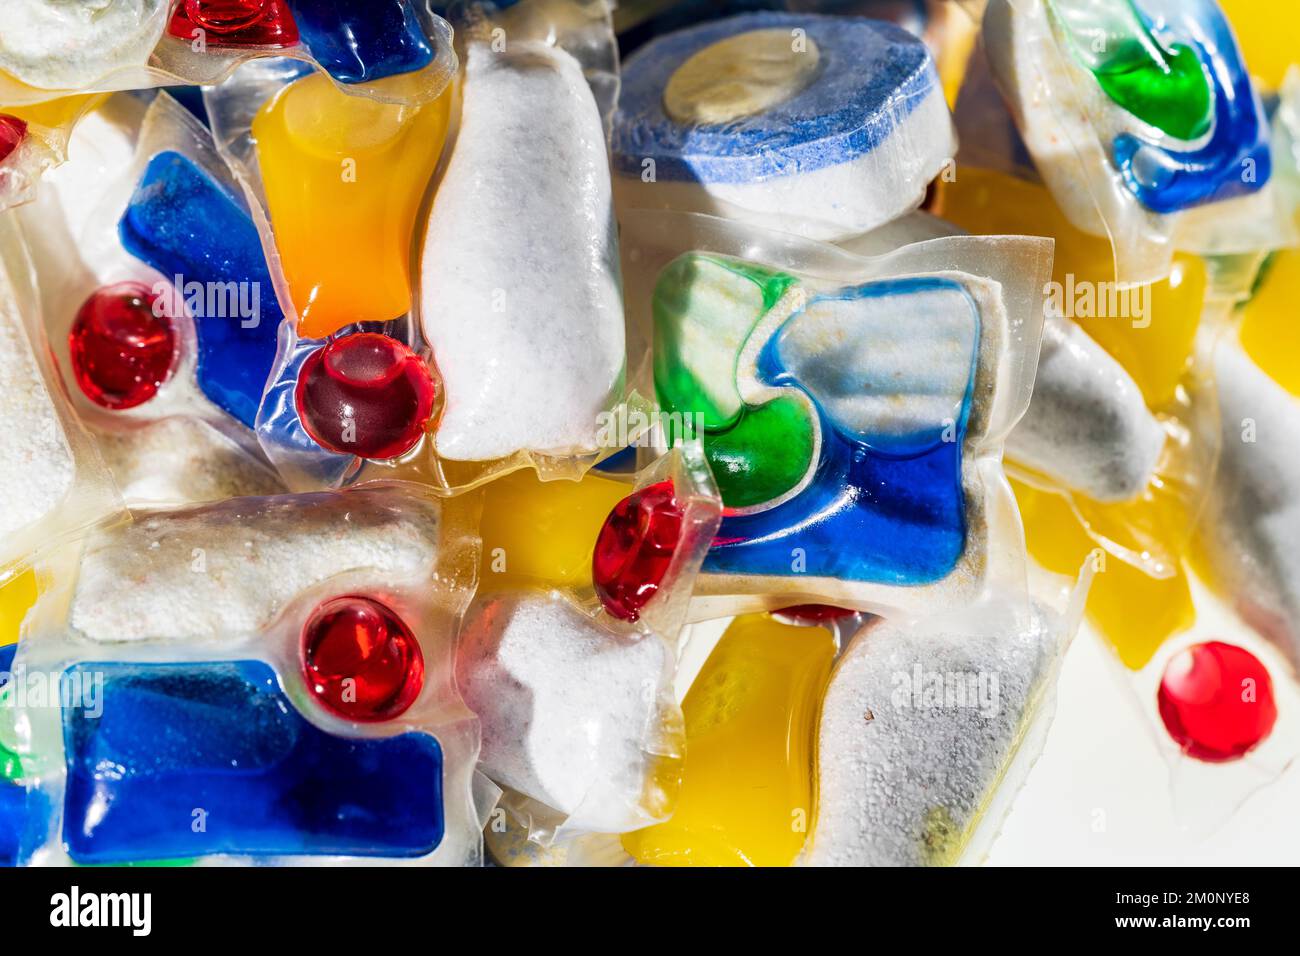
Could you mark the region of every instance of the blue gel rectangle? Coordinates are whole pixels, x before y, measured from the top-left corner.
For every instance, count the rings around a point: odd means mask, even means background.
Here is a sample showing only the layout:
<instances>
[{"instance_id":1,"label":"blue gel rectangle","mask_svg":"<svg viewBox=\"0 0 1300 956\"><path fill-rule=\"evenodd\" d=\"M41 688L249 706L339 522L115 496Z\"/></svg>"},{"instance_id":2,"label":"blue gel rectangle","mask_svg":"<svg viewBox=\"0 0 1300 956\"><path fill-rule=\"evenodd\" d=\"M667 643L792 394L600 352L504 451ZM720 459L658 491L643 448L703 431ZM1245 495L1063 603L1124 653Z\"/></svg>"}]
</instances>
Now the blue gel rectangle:
<instances>
[{"instance_id":1,"label":"blue gel rectangle","mask_svg":"<svg viewBox=\"0 0 1300 956\"><path fill-rule=\"evenodd\" d=\"M174 664L82 663L68 669L62 678L101 688L63 708L63 728L67 767L62 836L69 855L79 863L100 864L224 854L260 856L321 855L412 857L427 855L440 844L444 833L441 748L436 738L420 732L379 739L346 739L318 729L295 710L269 664L251 661Z\"/></svg>"}]
</instances>

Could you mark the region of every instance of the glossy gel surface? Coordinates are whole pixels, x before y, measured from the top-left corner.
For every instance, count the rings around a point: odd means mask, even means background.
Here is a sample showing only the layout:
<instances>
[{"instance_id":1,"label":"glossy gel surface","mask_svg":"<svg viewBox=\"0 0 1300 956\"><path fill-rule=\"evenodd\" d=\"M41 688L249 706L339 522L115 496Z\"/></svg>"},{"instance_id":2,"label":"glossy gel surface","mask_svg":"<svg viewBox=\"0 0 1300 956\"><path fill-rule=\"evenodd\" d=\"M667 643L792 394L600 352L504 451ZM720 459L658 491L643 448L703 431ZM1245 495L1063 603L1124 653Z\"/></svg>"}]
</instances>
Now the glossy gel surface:
<instances>
[{"instance_id":1,"label":"glossy gel surface","mask_svg":"<svg viewBox=\"0 0 1300 956\"><path fill-rule=\"evenodd\" d=\"M688 745L678 805L669 821L626 835L622 842L630 854L643 864L689 866L788 866L794 861L812 825L813 739L819 702L826 686L835 650L832 637L825 628L790 626L758 614L737 617L717 643L682 704Z\"/></svg>"},{"instance_id":2,"label":"glossy gel surface","mask_svg":"<svg viewBox=\"0 0 1300 956\"><path fill-rule=\"evenodd\" d=\"M193 321L198 343L196 382L212 402L251 428L276 354L277 332L282 316L255 226L244 207L200 167L180 153L169 151L157 154L149 162L118 226L122 244L132 255L161 272L170 281L183 280L184 288L176 289Z\"/></svg>"},{"instance_id":3,"label":"glossy gel surface","mask_svg":"<svg viewBox=\"0 0 1300 956\"><path fill-rule=\"evenodd\" d=\"M450 90L429 104L415 107L389 104L343 93L326 77L316 72L289 84L264 105L253 120L252 129L275 239L303 337L322 338L354 322L395 320L411 309L410 263L413 231L422 199L440 155L447 131Z\"/></svg>"},{"instance_id":4,"label":"glossy gel surface","mask_svg":"<svg viewBox=\"0 0 1300 956\"><path fill-rule=\"evenodd\" d=\"M104 675L98 717L81 705L65 708L63 722L67 769L62 839L77 863L110 863L219 854L262 856L299 854L398 857L424 856L439 844L444 832L441 749L435 738L419 732L384 738L351 739L328 734L299 716L269 665L256 661L182 664L83 663L66 670L64 680ZM196 807L204 811L204 827L194 827Z\"/></svg>"}]
</instances>

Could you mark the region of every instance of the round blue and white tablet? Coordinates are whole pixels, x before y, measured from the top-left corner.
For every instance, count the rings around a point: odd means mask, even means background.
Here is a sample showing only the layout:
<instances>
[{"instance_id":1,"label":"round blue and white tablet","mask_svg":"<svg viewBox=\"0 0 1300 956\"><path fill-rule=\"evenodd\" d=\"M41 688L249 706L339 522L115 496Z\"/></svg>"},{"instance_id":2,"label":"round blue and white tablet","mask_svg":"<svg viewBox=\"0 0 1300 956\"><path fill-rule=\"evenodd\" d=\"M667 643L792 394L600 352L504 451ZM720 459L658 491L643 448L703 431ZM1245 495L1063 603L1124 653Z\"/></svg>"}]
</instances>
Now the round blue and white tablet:
<instances>
[{"instance_id":1,"label":"round blue and white tablet","mask_svg":"<svg viewBox=\"0 0 1300 956\"><path fill-rule=\"evenodd\" d=\"M763 12L714 21L654 39L625 63L620 106L613 121L612 150L620 201L632 205L711 212L821 239L836 239L868 231L920 205L927 185L956 152L951 121L931 56L921 41L892 24L858 18Z\"/></svg>"}]
</instances>

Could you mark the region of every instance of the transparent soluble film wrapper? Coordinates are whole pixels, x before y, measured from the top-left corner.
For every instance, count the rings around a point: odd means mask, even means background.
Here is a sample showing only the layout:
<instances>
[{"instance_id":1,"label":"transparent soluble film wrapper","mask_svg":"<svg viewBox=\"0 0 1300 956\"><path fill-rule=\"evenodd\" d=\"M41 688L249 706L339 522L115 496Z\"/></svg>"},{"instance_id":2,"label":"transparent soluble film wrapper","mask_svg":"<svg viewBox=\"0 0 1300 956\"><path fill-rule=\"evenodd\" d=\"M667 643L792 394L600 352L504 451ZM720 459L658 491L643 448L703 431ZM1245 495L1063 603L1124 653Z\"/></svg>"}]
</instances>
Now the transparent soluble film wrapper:
<instances>
[{"instance_id":1,"label":"transparent soluble film wrapper","mask_svg":"<svg viewBox=\"0 0 1300 956\"><path fill-rule=\"evenodd\" d=\"M863 257L839 248L697 214L635 211L624 216L624 269L632 354L654 355L632 373L641 390L655 389L670 428L691 426L702 440L722 492L725 519L697 586L691 617L698 619L804 603L821 603L883 613L920 609L940 601L971 600L990 587L1024 591L1024 546L1018 515L1000 464L1001 445L1028 403L1042 325L1044 287L1051 263L1050 241L1020 237L949 237L913 243L879 256ZM849 533L857 514L828 503L866 479L873 488L920 489L926 504L866 499L874 531ZM885 530L911 507L929 508L944 533L918 539L904 524ZM937 320L924 325L905 322L914 307L929 309ZM749 540L776 541L771 552L745 552ZM904 320L885 313L901 307ZM877 469L868 480L858 468Z\"/></svg>"},{"instance_id":2,"label":"transparent soluble film wrapper","mask_svg":"<svg viewBox=\"0 0 1300 956\"><path fill-rule=\"evenodd\" d=\"M460 699L454 675L457 628L473 592L478 559L477 495L445 503L409 486L374 485L349 491L234 499L195 508L137 513L135 524L93 536L83 549L63 552L59 579L32 610L7 690L2 744L17 758L27 809L19 862L121 863L181 859L227 863L259 861L329 864L358 859L440 865L477 864L481 859L481 827L492 800L491 787L476 777L479 723ZM400 686L376 695L375 673L336 685L331 654L350 629L382 627L406 659ZM104 760L123 769L104 777Z\"/></svg>"}]
</instances>

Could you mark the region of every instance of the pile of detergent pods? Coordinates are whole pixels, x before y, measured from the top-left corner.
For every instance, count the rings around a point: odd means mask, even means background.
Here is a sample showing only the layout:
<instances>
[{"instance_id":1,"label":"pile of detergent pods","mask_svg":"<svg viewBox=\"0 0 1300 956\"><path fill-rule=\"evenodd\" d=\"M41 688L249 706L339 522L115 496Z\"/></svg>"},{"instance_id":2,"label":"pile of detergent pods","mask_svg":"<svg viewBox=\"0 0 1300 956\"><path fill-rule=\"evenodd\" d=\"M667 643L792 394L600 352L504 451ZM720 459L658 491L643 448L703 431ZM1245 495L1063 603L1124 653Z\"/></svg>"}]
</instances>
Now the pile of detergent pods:
<instances>
[{"instance_id":1,"label":"pile of detergent pods","mask_svg":"<svg viewBox=\"0 0 1300 956\"><path fill-rule=\"evenodd\" d=\"M1200 817L1221 819L1300 756L1296 669L1300 664L1300 369L1300 51L1258 0L680 0L128 0L5 0L0 15L0 864L412 862L443 865L944 865L982 861L1045 740L1064 654L1073 639L1105 642L1137 734L1150 733Z\"/></svg>"}]
</instances>

